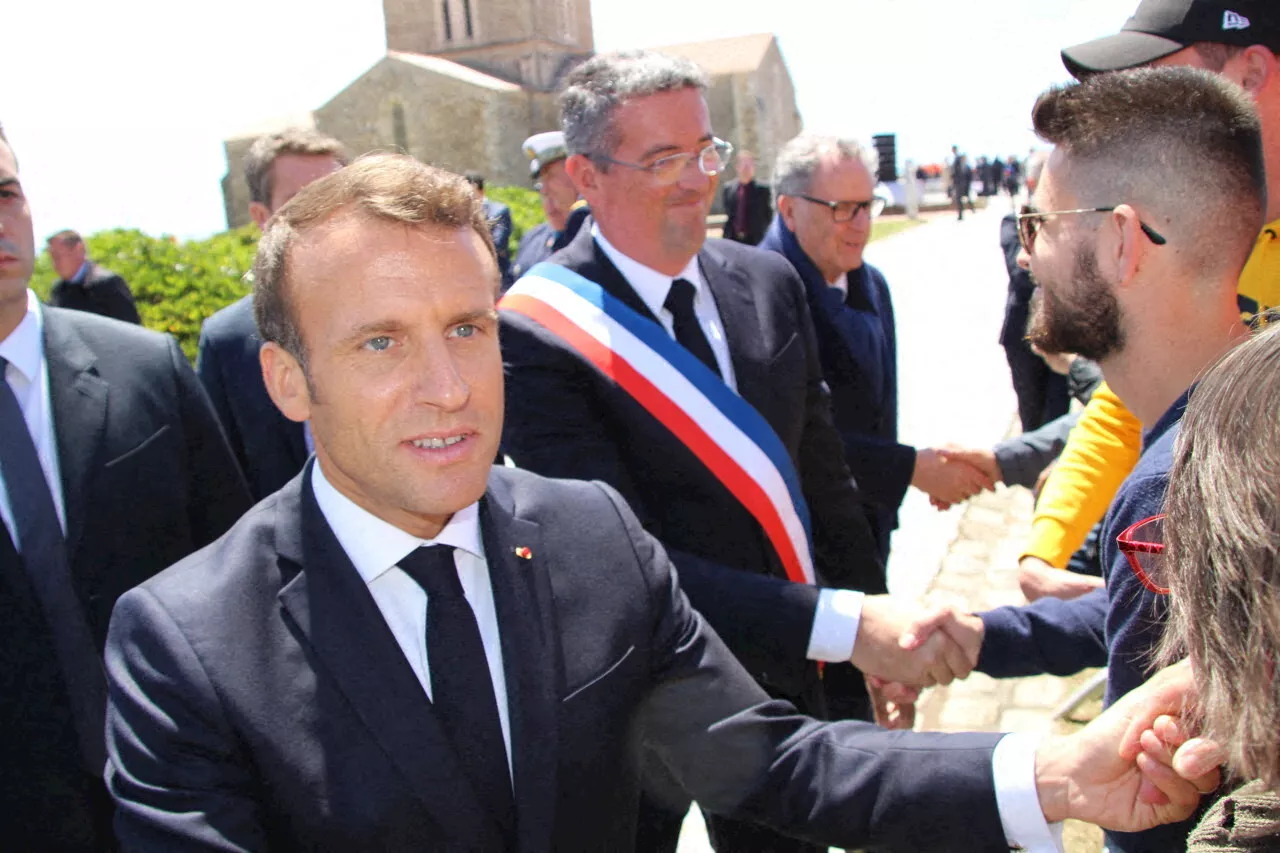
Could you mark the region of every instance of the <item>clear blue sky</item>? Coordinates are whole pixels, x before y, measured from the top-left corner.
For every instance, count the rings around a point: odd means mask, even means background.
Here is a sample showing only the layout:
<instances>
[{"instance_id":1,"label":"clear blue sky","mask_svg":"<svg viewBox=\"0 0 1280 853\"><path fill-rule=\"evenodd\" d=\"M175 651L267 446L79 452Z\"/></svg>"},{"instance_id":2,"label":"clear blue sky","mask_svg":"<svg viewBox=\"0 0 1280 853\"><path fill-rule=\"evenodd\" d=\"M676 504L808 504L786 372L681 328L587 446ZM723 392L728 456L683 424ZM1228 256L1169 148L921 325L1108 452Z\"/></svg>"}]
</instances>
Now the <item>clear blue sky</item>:
<instances>
[{"instance_id":1,"label":"clear blue sky","mask_svg":"<svg viewBox=\"0 0 1280 853\"><path fill-rule=\"evenodd\" d=\"M225 228L219 182L226 170L221 139L273 116L317 108L379 59L385 49L381 0L67 0L51 3L13 1L4 12L4 44L0 51L0 119L17 154L34 211L37 239L66 226L89 232L117 225L196 238ZM953 142L974 155L1024 153L1032 143L1027 114L1037 92L1066 78L1058 57L1060 47L1117 30L1137 3L1123 0L964 0L735 0L734 4L698 0L592 0L598 50L658 45L759 32L775 32L794 80L805 126L866 137L878 132L898 132L900 156L939 161Z\"/></svg>"}]
</instances>

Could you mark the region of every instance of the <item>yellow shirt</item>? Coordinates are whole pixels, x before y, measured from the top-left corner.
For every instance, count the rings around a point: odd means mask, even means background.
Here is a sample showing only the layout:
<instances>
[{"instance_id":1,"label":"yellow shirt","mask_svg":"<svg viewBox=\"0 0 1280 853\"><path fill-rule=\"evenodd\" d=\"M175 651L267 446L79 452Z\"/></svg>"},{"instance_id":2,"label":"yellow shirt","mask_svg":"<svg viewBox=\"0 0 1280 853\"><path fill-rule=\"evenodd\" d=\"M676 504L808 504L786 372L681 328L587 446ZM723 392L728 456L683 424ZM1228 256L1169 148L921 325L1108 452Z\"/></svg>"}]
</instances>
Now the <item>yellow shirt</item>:
<instances>
[{"instance_id":1,"label":"yellow shirt","mask_svg":"<svg viewBox=\"0 0 1280 853\"><path fill-rule=\"evenodd\" d=\"M1061 569L1084 542L1090 530L1101 520L1120 486L1135 465L1141 451L1141 424L1105 383L1096 390L1058 460L1058 464L1046 482L1036 507L1026 554L1037 557ZM1238 300L1245 320L1264 313L1280 305L1280 219L1263 228L1238 283Z\"/></svg>"}]
</instances>

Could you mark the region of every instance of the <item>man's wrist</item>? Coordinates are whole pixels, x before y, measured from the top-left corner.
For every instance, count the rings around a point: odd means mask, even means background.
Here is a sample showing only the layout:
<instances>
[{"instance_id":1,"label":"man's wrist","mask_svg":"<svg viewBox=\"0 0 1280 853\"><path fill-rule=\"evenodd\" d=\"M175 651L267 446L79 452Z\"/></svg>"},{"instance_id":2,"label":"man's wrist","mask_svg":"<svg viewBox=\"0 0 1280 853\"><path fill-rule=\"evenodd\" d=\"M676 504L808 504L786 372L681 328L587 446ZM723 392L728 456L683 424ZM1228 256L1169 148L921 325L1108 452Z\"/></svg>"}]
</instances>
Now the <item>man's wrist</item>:
<instances>
[{"instance_id":1,"label":"man's wrist","mask_svg":"<svg viewBox=\"0 0 1280 853\"><path fill-rule=\"evenodd\" d=\"M1058 823L1069 817L1069 791L1071 772L1072 753L1068 738L1061 736L1046 736L1039 745L1036 751L1035 772L1037 793L1041 808L1047 822Z\"/></svg>"}]
</instances>

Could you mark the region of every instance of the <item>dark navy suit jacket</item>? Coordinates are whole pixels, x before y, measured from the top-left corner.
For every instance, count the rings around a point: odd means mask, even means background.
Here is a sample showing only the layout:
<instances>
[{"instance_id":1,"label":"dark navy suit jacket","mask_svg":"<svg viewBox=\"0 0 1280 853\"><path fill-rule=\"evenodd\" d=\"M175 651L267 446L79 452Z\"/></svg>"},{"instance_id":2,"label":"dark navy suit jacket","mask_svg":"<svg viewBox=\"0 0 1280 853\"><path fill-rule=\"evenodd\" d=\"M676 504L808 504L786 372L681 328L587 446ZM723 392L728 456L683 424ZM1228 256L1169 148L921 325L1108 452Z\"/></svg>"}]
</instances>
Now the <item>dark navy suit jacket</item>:
<instances>
[{"instance_id":1,"label":"dark navy suit jacket","mask_svg":"<svg viewBox=\"0 0 1280 853\"><path fill-rule=\"evenodd\" d=\"M648 530L669 549L692 601L756 678L793 698L817 684L816 668L805 659L819 593L814 587L786 582L784 568L754 517L681 441L629 394L562 339L522 314L502 311L502 344L507 377L503 450L520 466L547 476L603 480L621 492ZM739 393L773 428L795 464L811 514L818 572L830 585L884 593L884 571L834 427L803 287L791 266L777 255L729 241L709 240L697 257L722 319ZM658 320L599 247L588 228L582 228L572 243L550 259L584 276L657 325Z\"/></svg>"},{"instance_id":2,"label":"dark navy suit jacket","mask_svg":"<svg viewBox=\"0 0 1280 853\"><path fill-rule=\"evenodd\" d=\"M1116 537L1130 525L1162 512L1179 424L1190 393L1183 395L1144 436L1143 455L1117 494L1103 523L1099 554L1107 587L1069 601L1047 598L1022 607L1004 607L982 614L986 631L977 670L999 678L1044 673L1068 675L1087 667L1108 666L1108 678L1104 704L1109 705L1147 680L1152 670L1152 657L1167 617L1167 600L1145 589L1116 545ZM1183 849L1194 819L1138 833L1108 833L1110 848L1125 853L1150 853Z\"/></svg>"},{"instance_id":3,"label":"dark navy suit jacket","mask_svg":"<svg viewBox=\"0 0 1280 853\"><path fill-rule=\"evenodd\" d=\"M248 295L212 315L202 326L196 370L213 404L228 440L249 482L254 499L259 500L279 489L300 471L307 458L303 425L287 419L277 408L267 392L262 376L258 353L261 346L253 314L252 296Z\"/></svg>"},{"instance_id":4,"label":"dark navy suit jacket","mask_svg":"<svg viewBox=\"0 0 1280 853\"><path fill-rule=\"evenodd\" d=\"M495 816L479 804L433 708L361 578L314 501L308 470L251 511L226 536L120 599L106 652L112 702L108 725L109 785L120 803L117 826L124 850L218 851L627 851L633 849L639 788L632 739L638 723L680 783L711 811L771 824L783 831L838 846L944 851L1007 850L996 805L991 764L997 734L945 735L885 731L857 722L821 726L761 692L685 598L663 549L641 526L616 492L600 484L547 480L519 470L494 468L480 506L480 523L496 609L509 706L516 811L515 846L503 848Z\"/></svg>"},{"instance_id":5,"label":"dark navy suit jacket","mask_svg":"<svg viewBox=\"0 0 1280 853\"><path fill-rule=\"evenodd\" d=\"M846 458L866 505L866 513L882 557L887 562L891 531L897 527L897 515L914 470L916 449L897 442L898 411L895 319L888 285L879 270L868 264L847 273L848 297L828 284L781 219L777 215L759 247L781 254L791 262L804 281L824 376L830 391L835 425L843 442Z\"/></svg>"},{"instance_id":6,"label":"dark navy suit jacket","mask_svg":"<svg viewBox=\"0 0 1280 853\"><path fill-rule=\"evenodd\" d=\"M66 523L70 578L99 651L104 646L112 607L122 593L223 534L251 506L248 492L186 357L171 337L86 312L43 307L43 343ZM88 851L113 849L107 796L100 777L86 773L49 627L8 530L0 523L0 767L0 847L11 850Z\"/></svg>"}]
</instances>

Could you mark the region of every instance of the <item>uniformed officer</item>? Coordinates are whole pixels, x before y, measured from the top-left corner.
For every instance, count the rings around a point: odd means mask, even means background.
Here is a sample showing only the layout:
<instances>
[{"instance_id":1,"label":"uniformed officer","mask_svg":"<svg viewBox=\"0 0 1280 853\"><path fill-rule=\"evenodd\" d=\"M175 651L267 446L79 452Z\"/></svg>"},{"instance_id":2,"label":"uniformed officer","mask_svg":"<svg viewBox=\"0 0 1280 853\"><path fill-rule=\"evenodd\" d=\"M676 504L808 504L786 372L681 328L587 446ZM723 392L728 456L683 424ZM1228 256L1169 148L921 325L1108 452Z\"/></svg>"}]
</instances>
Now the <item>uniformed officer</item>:
<instances>
[{"instance_id":1,"label":"uniformed officer","mask_svg":"<svg viewBox=\"0 0 1280 853\"><path fill-rule=\"evenodd\" d=\"M585 201L579 199L576 189L565 171L565 162L567 155L563 133L558 130L531 135L523 144L523 150L530 159L530 173L540 197L546 220L525 233L520 243L512 269L513 280L518 278L537 263L542 261L571 241L589 214Z\"/></svg>"}]
</instances>

